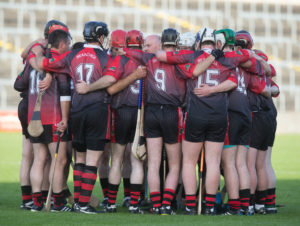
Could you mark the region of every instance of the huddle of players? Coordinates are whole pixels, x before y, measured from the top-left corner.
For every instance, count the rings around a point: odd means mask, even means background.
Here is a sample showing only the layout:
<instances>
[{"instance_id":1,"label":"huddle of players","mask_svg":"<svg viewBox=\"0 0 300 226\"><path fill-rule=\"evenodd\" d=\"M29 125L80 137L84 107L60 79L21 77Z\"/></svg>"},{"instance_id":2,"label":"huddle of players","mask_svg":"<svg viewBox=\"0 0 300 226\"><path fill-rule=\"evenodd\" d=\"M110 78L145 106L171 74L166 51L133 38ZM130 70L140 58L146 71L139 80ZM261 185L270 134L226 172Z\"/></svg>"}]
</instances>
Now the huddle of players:
<instances>
[{"instance_id":1,"label":"huddle of players","mask_svg":"<svg viewBox=\"0 0 300 226\"><path fill-rule=\"evenodd\" d=\"M30 50L22 76L17 77L16 83L25 83L18 90L28 94L28 119L30 120L38 90L38 71L51 71L52 75L47 74L46 79L50 80L50 88L41 80L39 88L45 90L43 97L49 95L49 101L42 100L41 114L45 132L38 138L29 137L34 149L34 158L30 178L34 203L31 210L40 211L43 207L42 193L43 177L47 156L46 145L52 154L57 139L55 129L66 133L68 119L71 125L73 147L76 151L73 175L74 181L74 211L85 213L97 213L95 209L89 205L90 198L97 176L97 168L106 143L111 140L111 164L108 187L108 203L103 212L116 212L116 198L121 178L121 167L126 144L132 143L136 124L140 79L144 77L145 89L145 110L144 127L147 145L148 182L152 204L152 213L165 215L176 214L171 206L181 172L185 193L186 206L184 212L190 215L196 214L196 167L202 147L205 147L205 160L206 170L204 204L203 214L214 215L214 205L219 185L220 164L223 170L229 199L229 209L224 212L228 215L244 214L249 215L254 213L254 194L256 190L255 210L259 213L275 213L275 177L270 160L271 150L274 140L276 125L276 111L271 97L279 94L278 88L270 77L275 75L275 70L267 62L267 56L260 51L251 51L253 44L250 34L245 31L235 32L229 29L215 31L209 28L201 29L196 36L190 33L181 35L174 29L164 29L161 38L161 50L147 48L147 39L143 53L143 36L140 31L134 30L127 32L118 29L111 34L111 46L109 54L103 47L109 32L106 23L92 21L85 24L83 34L86 44L68 52L69 34L63 25L52 25L64 27L51 32L48 42L52 44L51 57L46 59L43 55L45 50L36 43ZM66 142L62 142L58 157L60 169L55 169L52 211L72 211L65 204L63 191L66 178L63 173L67 160ZM141 194L144 175L143 162L131 154L130 195L129 213L144 213L137 203ZM160 190L160 177L159 173L163 144L167 152L169 171L166 176L163 191ZM151 36L148 40L148 44L159 43L159 37ZM71 77L74 87L73 91L67 84ZM71 138L64 135L61 141L66 141ZM72 104L69 108L72 93Z\"/></svg>"}]
</instances>

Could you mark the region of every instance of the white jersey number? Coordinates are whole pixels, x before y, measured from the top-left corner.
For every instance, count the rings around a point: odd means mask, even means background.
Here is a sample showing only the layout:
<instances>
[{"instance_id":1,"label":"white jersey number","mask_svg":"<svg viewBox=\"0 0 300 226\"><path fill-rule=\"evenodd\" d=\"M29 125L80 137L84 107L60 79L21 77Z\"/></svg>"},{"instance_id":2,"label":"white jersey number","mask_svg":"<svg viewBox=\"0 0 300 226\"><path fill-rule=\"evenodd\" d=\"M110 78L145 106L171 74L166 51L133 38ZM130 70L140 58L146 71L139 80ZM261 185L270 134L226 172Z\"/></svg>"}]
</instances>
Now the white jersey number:
<instances>
[{"instance_id":1,"label":"white jersey number","mask_svg":"<svg viewBox=\"0 0 300 226\"><path fill-rule=\"evenodd\" d=\"M236 70L238 77L238 87L236 88L237 90L245 95L247 95L246 87L244 79L244 72L240 73L237 67Z\"/></svg>"},{"instance_id":2,"label":"white jersey number","mask_svg":"<svg viewBox=\"0 0 300 226\"><path fill-rule=\"evenodd\" d=\"M219 70L217 69L209 69L204 72L205 74L206 72L206 76L202 76L204 75L202 73L198 78L197 87L199 88L202 83L214 86L218 85L220 83L217 80L212 78L213 74L214 76L218 76L219 74Z\"/></svg>"},{"instance_id":3,"label":"white jersey number","mask_svg":"<svg viewBox=\"0 0 300 226\"><path fill-rule=\"evenodd\" d=\"M136 80L133 84L130 85L130 91L134 94L139 94L140 80Z\"/></svg>"},{"instance_id":4,"label":"white jersey number","mask_svg":"<svg viewBox=\"0 0 300 226\"><path fill-rule=\"evenodd\" d=\"M79 76L79 79L84 81L83 76L84 72L83 71L84 68L86 71L86 79L85 81L88 85L90 82L90 80L92 76L94 69L94 64L90 64L86 63L88 64L84 64L84 67L83 64L79 64L81 65L77 66L76 71Z\"/></svg>"},{"instance_id":5,"label":"white jersey number","mask_svg":"<svg viewBox=\"0 0 300 226\"><path fill-rule=\"evenodd\" d=\"M156 82L156 86L157 88L162 90L165 91L166 91L165 81L166 79L166 74L164 70L162 69L156 69L154 76L154 78Z\"/></svg>"},{"instance_id":6,"label":"white jersey number","mask_svg":"<svg viewBox=\"0 0 300 226\"><path fill-rule=\"evenodd\" d=\"M39 92L39 85L40 79L39 81L40 73L38 71L34 70L33 69L30 73L30 94L40 93Z\"/></svg>"}]
</instances>

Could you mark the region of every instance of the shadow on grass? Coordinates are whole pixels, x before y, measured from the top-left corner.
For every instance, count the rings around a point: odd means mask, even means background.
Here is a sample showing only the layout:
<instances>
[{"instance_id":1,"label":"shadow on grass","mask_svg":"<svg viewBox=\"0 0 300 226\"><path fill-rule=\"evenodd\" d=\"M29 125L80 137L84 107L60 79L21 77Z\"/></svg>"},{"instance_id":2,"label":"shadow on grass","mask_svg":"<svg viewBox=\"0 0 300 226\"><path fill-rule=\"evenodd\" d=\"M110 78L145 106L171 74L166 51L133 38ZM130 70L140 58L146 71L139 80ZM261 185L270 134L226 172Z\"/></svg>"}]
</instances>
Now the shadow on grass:
<instances>
[{"instance_id":1,"label":"shadow on grass","mask_svg":"<svg viewBox=\"0 0 300 226\"><path fill-rule=\"evenodd\" d=\"M278 215L268 215L264 216L258 215L252 217L234 216L217 216L213 217L197 216L185 216L179 214L175 216L156 216L148 214L140 215L134 215L128 214L127 209L122 207L118 207L118 213L114 214L108 214L88 215L72 213L33 213L29 211L24 211L19 209L21 202L21 197L19 183L0 183L0 225L85 225L168 225L243 225L247 224L256 225L299 225L300 221L299 213L300 209L299 180L278 180L277 193L277 204L284 204L287 206L278 209ZM94 195L101 198L99 185L96 184ZM122 190L120 189L118 201L116 202L121 203L123 196ZM72 184L69 184L71 189Z\"/></svg>"}]
</instances>

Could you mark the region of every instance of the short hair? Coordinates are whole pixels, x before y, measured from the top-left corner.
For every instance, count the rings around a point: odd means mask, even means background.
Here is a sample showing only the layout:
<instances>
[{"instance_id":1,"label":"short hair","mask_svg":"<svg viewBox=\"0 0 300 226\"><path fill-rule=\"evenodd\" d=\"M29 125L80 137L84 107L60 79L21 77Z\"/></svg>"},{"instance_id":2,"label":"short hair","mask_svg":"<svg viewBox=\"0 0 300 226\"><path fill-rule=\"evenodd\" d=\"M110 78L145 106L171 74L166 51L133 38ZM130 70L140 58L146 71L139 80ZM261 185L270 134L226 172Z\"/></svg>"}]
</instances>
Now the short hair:
<instances>
[{"instance_id":1,"label":"short hair","mask_svg":"<svg viewBox=\"0 0 300 226\"><path fill-rule=\"evenodd\" d=\"M48 38L48 43L51 44L51 47L57 48L59 47L59 43L62 41L66 43L69 39L69 34L66 32L62 30L53 30L55 31L51 32Z\"/></svg>"},{"instance_id":2,"label":"short hair","mask_svg":"<svg viewBox=\"0 0 300 226\"><path fill-rule=\"evenodd\" d=\"M73 44L72 49L72 50L79 49L84 47L84 42L77 42Z\"/></svg>"}]
</instances>

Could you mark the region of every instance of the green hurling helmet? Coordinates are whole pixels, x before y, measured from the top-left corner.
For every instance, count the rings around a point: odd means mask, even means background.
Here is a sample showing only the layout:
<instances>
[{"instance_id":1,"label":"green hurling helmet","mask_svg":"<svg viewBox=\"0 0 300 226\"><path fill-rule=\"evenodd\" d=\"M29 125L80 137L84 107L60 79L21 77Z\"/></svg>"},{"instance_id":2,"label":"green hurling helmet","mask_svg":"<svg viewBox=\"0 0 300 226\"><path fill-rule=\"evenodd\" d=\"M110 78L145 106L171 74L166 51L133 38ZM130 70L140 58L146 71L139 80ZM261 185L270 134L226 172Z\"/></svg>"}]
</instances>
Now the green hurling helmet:
<instances>
[{"instance_id":1,"label":"green hurling helmet","mask_svg":"<svg viewBox=\"0 0 300 226\"><path fill-rule=\"evenodd\" d=\"M221 41L223 45L235 45L235 32L231 29L225 28L227 29L222 29L218 30L215 32L216 36L216 40L220 40Z\"/></svg>"}]
</instances>

